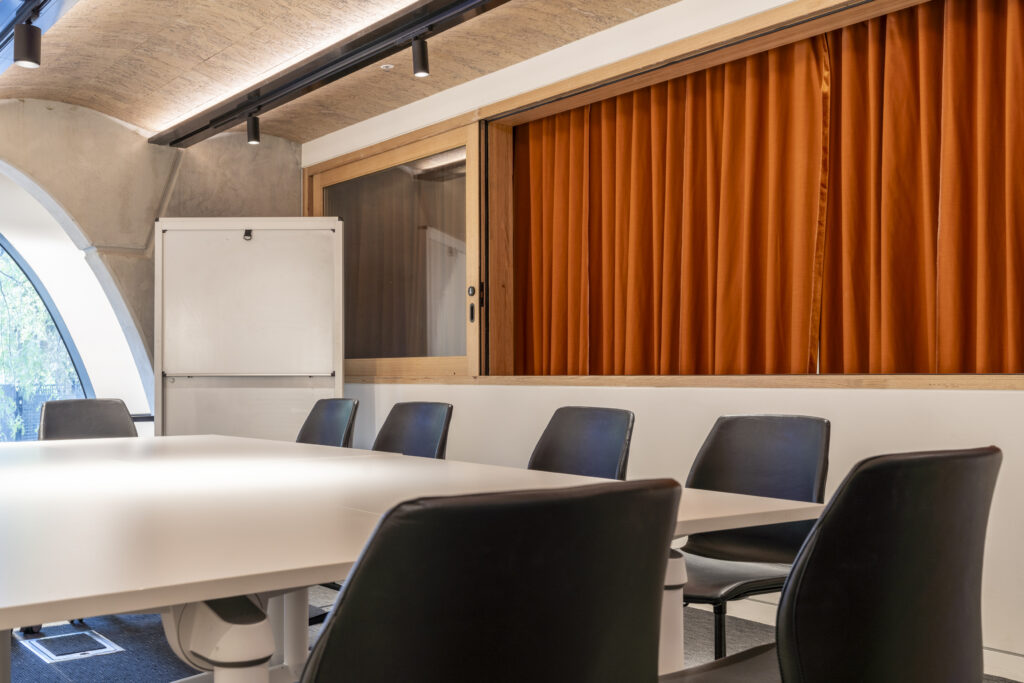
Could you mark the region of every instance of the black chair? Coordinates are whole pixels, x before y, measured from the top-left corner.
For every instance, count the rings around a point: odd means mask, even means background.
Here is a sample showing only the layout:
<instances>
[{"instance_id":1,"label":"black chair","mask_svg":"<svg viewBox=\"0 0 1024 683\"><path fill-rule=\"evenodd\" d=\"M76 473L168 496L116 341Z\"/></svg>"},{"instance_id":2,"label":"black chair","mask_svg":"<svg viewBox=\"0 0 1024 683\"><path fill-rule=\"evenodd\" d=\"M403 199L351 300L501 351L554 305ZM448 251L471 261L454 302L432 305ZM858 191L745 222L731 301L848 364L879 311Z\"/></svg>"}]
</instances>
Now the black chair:
<instances>
[{"instance_id":1,"label":"black chair","mask_svg":"<svg viewBox=\"0 0 1024 683\"><path fill-rule=\"evenodd\" d=\"M353 569L311 653L301 683L384 682L450 683L459 681L615 683L656 680L661 606L668 547L675 526L680 487L674 480L650 480L579 487L413 500L400 504L386 514ZM510 547L518 562L508 562Z\"/></svg>"},{"instance_id":2,"label":"black chair","mask_svg":"<svg viewBox=\"0 0 1024 683\"><path fill-rule=\"evenodd\" d=\"M827 472L830 428L828 420L815 417L780 415L720 416L705 441L690 471L686 487L820 503L823 499ZM814 523L809 521L691 535L684 547L688 579L684 591L684 602L713 605L715 627L715 658L726 655L726 606L728 601L781 590L792 562Z\"/></svg>"},{"instance_id":3,"label":"black chair","mask_svg":"<svg viewBox=\"0 0 1024 683\"><path fill-rule=\"evenodd\" d=\"M997 447L983 449L879 456L860 462L847 476L802 547L783 591L777 614L777 643L753 649L665 677L660 680L684 683L730 683L741 680L756 683L980 683L983 678L981 615L981 579L986 528L992 496L1002 457Z\"/></svg>"},{"instance_id":4,"label":"black chair","mask_svg":"<svg viewBox=\"0 0 1024 683\"><path fill-rule=\"evenodd\" d=\"M38 435L39 440L81 439L86 438L135 437L137 433L130 413L121 399L69 399L44 402L41 408Z\"/></svg>"},{"instance_id":5,"label":"black chair","mask_svg":"<svg viewBox=\"0 0 1024 683\"><path fill-rule=\"evenodd\" d=\"M395 404L378 433L371 449L429 458L444 459L449 426L453 409L452 404L429 402L405 402Z\"/></svg>"},{"instance_id":6,"label":"black chair","mask_svg":"<svg viewBox=\"0 0 1024 683\"><path fill-rule=\"evenodd\" d=\"M38 440L54 440L129 437L137 437L137 432L130 413L121 399L67 399L44 402L41 407L38 434ZM41 625L32 625L20 629L23 633L32 634L41 632Z\"/></svg>"},{"instance_id":7,"label":"black chair","mask_svg":"<svg viewBox=\"0 0 1024 683\"><path fill-rule=\"evenodd\" d=\"M317 400L299 431L296 441L300 443L342 447L351 447L355 419L359 404L358 400L345 398L331 398Z\"/></svg>"},{"instance_id":8,"label":"black chair","mask_svg":"<svg viewBox=\"0 0 1024 683\"><path fill-rule=\"evenodd\" d=\"M319 399L314 405L300 429L296 441L300 443L340 447L351 447L352 443L353 429L359 404L358 400L345 398ZM327 612L310 605L308 620L309 625L315 625L324 622ZM321 586L335 590L340 590L340 584L335 582L321 584Z\"/></svg>"},{"instance_id":9,"label":"black chair","mask_svg":"<svg viewBox=\"0 0 1024 683\"><path fill-rule=\"evenodd\" d=\"M627 410L591 407L563 407L556 410L535 447L528 465L528 469L621 480L625 479L635 414Z\"/></svg>"}]
</instances>

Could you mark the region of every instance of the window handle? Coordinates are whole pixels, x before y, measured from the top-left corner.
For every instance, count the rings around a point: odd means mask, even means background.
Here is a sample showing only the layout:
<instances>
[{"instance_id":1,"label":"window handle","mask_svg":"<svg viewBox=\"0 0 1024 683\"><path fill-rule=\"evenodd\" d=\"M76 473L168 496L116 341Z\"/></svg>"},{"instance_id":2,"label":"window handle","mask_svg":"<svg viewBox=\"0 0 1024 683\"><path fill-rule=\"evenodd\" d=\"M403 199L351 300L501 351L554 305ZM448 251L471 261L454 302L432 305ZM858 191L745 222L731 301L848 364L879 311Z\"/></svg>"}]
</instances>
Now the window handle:
<instances>
[{"instance_id":1,"label":"window handle","mask_svg":"<svg viewBox=\"0 0 1024 683\"><path fill-rule=\"evenodd\" d=\"M475 305L474 303L470 303L469 312L469 323L473 323L475 319Z\"/></svg>"}]
</instances>

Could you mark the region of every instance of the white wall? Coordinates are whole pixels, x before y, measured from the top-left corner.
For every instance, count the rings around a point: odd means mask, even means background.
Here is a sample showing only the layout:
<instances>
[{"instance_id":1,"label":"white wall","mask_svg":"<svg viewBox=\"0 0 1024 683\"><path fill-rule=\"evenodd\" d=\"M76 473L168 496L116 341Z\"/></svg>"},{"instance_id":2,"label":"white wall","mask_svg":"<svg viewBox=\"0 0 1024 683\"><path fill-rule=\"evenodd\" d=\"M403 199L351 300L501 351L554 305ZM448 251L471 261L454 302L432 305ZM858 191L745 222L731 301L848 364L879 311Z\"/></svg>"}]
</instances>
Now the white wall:
<instances>
[{"instance_id":1,"label":"white wall","mask_svg":"<svg viewBox=\"0 0 1024 683\"><path fill-rule=\"evenodd\" d=\"M724 414L773 413L818 415L832 421L828 496L832 493L855 462L868 456L892 452L998 445L1005 454L993 504L986 550L983 607L987 672L1024 681L1024 582L1022 578L1021 531L1024 527L1024 428L1024 393L1013 391L942 391L839 389L727 389L685 388L360 384L345 384L345 395L360 400L354 446L367 448L394 402L413 400L447 401L455 405L447 451L449 459L519 467L525 467L533 447L552 412L562 405L588 405L627 408L636 414L628 477L635 478L668 476L684 481L698 448L717 416ZM757 612L731 612L757 618Z\"/></svg>"}]
</instances>

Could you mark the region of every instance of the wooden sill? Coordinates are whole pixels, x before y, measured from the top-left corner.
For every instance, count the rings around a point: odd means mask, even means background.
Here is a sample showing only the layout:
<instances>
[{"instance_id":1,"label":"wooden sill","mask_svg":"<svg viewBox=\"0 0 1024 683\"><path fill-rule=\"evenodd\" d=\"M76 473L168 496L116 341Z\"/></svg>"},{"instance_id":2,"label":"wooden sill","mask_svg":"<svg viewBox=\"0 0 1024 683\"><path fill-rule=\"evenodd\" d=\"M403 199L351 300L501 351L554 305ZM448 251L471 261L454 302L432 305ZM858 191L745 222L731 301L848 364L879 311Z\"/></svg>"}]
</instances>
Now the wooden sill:
<instances>
[{"instance_id":1,"label":"wooden sill","mask_svg":"<svg viewBox=\"0 0 1024 683\"><path fill-rule=\"evenodd\" d=\"M920 390L1024 390L1024 374L984 375L951 374L885 375L808 375L634 376L448 376L420 374L410 375L346 376L345 382L380 384L431 384L532 386L639 387L748 388L823 389L897 389Z\"/></svg>"}]
</instances>

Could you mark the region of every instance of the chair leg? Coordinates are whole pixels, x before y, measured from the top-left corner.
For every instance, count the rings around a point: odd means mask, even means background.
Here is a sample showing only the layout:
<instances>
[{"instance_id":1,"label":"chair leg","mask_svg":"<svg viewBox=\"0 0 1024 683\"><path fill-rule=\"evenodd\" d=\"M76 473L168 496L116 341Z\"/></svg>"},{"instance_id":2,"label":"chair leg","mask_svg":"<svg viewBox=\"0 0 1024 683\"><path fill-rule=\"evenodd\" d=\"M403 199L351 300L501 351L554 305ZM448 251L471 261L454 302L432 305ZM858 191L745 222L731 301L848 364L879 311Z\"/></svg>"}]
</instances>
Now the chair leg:
<instances>
[{"instance_id":1,"label":"chair leg","mask_svg":"<svg viewBox=\"0 0 1024 683\"><path fill-rule=\"evenodd\" d=\"M714 655L716 660L726 656L726 602L718 603L713 606L714 616Z\"/></svg>"}]
</instances>

